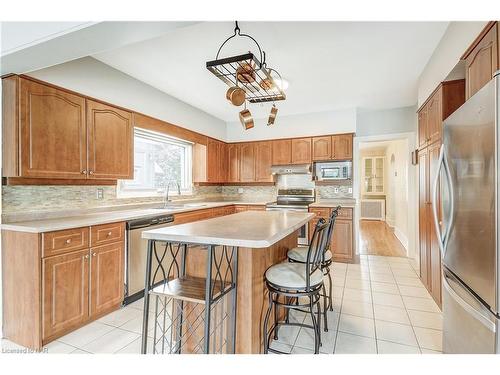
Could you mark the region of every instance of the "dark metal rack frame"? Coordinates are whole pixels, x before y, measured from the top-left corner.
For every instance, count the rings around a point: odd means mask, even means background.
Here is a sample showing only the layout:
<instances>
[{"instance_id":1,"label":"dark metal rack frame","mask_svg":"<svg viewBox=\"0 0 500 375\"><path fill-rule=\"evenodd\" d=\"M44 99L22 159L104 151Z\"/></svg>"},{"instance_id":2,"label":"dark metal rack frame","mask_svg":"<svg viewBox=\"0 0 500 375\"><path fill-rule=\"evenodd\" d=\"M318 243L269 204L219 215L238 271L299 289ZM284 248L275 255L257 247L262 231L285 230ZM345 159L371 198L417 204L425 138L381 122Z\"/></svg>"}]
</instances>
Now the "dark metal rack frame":
<instances>
[{"instance_id":1,"label":"dark metal rack frame","mask_svg":"<svg viewBox=\"0 0 500 375\"><path fill-rule=\"evenodd\" d=\"M168 242L157 240L148 240L144 298L141 354L147 354L150 296L156 294L155 319L155 327L153 349L153 353L157 353L156 346L157 342L156 337L157 326L161 328L162 353L164 353L164 341L166 333L170 332L170 346L173 342L173 327L175 323L178 340L173 351L171 347L169 352L181 354L182 340L188 333L187 339L193 335L195 329L204 324L204 336L196 345L205 354L211 353L210 338L215 335L218 328L223 329L221 326L226 319L230 319L230 333L228 339L219 341L220 351L222 354L224 345L229 353L235 353L236 345L236 313L237 295L238 247L232 246L222 246L218 256L216 250L218 246L214 245L205 245L207 258L204 298L196 302L190 301L204 307L186 329L191 331L183 334L182 328L188 317L195 309L186 314L184 310L185 299L181 296L161 293L161 288L169 285L172 281L186 279L186 258L190 243ZM222 318L220 323L212 329L211 324L211 319L213 312L222 302ZM231 292L231 317L224 312L224 297ZM177 303L176 307L180 312L176 318L168 314L167 309L169 303ZM163 261L167 255L173 256L167 271L163 265ZM153 282L160 271L164 283ZM167 313L172 323L167 330L165 324ZM157 263L156 269L152 270L153 256ZM158 317L163 317L163 325L158 323ZM225 265L226 271L222 270Z\"/></svg>"},{"instance_id":2,"label":"dark metal rack frame","mask_svg":"<svg viewBox=\"0 0 500 375\"><path fill-rule=\"evenodd\" d=\"M276 101L285 100L286 96L282 89L278 86L273 78L270 74L270 70L275 71L274 69L266 68L265 64L263 64L255 57L253 53L249 52L250 53L209 61L206 64L207 69L230 87L239 86L246 92L246 100L252 103L272 102ZM254 82L242 82L237 79L237 70L246 64L249 64L254 67L255 78ZM266 79L273 83L272 87L267 89L260 86L259 82Z\"/></svg>"}]
</instances>

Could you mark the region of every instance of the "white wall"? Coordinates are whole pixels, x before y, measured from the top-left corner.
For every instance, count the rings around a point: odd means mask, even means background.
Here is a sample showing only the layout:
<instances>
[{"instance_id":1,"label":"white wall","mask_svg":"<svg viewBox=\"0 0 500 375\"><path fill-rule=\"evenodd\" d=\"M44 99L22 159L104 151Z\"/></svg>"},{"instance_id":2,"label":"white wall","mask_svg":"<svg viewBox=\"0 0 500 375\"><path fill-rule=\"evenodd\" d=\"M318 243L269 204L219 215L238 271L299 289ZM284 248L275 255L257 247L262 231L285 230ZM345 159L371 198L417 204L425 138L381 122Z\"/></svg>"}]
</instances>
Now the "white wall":
<instances>
[{"instance_id":1,"label":"white wall","mask_svg":"<svg viewBox=\"0 0 500 375\"><path fill-rule=\"evenodd\" d=\"M358 110L357 114L356 129L356 136L368 136L384 134L390 134L410 132L416 132L417 126L416 106L409 107L405 107L373 111Z\"/></svg>"},{"instance_id":2,"label":"white wall","mask_svg":"<svg viewBox=\"0 0 500 375\"><path fill-rule=\"evenodd\" d=\"M169 95L90 57L86 57L28 73L31 76L69 89L87 95L175 124L222 140L226 140L226 123L215 117Z\"/></svg>"},{"instance_id":3,"label":"white wall","mask_svg":"<svg viewBox=\"0 0 500 375\"><path fill-rule=\"evenodd\" d=\"M280 116L279 111L274 126L267 127L267 119L259 119L255 120L255 127L249 130L244 130L239 121L227 123L227 138L229 142L239 141L262 140L269 139L331 134L356 132L356 109L346 109L348 110L310 113L298 115Z\"/></svg>"},{"instance_id":4,"label":"white wall","mask_svg":"<svg viewBox=\"0 0 500 375\"><path fill-rule=\"evenodd\" d=\"M461 22L451 22L442 38L424 69L419 79L418 86L418 107L424 102L441 81L442 82L453 69L462 55L485 26L487 22L483 21L479 22Z\"/></svg>"},{"instance_id":5,"label":"white wall","mask_svg":"<svg viewBox=\"0 0 500 375\"><path fill-rule=\"evenodd\" d=\"M408 205L409 201L408 186L408 170L409 152L407 139L401 139L390 142L386 149L386 179L385 183L386 191L386 204L388 224L394 228L394 232L404 247L408 249L409 236L408 217Z\"/></svg>"}]
</instances>

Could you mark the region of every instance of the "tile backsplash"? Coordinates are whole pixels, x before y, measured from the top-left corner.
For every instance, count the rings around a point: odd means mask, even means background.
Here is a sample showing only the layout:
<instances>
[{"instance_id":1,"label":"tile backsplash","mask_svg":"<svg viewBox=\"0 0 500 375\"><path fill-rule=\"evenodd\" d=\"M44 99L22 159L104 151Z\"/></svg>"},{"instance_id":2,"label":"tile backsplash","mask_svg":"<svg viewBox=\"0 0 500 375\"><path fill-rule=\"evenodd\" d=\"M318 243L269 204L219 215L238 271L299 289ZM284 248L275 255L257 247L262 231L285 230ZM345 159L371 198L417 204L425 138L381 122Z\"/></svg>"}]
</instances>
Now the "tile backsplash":
<instances>
[{"instance_id":1,"label":"tile backsplash","mask_svg":"<svg viewBox=\"0 0 500 375\"><path fill-rule=\"evenodd\" d=\"M125 198L117 198L116 186L3 186L2 193L2 219L10 221L17 216L29 217L30 213L41 213L47 211L67 211L85 209L94 209L146 203L159 203L163 202L163 197ZM236 200L271 202L275 200L277 194L278 186L199 186L193 188L193 194L189 196L182 196L182 199L207 199L228 198ZM350 186L316 186L316 199L346 198L353 196L348 190ZM97 199L97 188L103 189L103 199ZM337 187L339 192L334 192Z\"/></svg>"},{"instance_id":2,"label":"tile backsplash","mask_svg":"<svg viewBox=\"0 0 500 375\"><path fill-rule=\"evenodd\" d=\"M124 198L117 198L116 186L3 186L2 191L2 214L8 214L24 212L32 212L49 210L52 211L60 210L83 209L118 206L129 204L133 204L162 202L164 197ZM220 196L222 190L220 186L205 186L203 187L193 187L193 196L183 196L183 198L212 198ZM97 199L97 189L103 189L103 199Z\"/></svg>"}]
</instances>

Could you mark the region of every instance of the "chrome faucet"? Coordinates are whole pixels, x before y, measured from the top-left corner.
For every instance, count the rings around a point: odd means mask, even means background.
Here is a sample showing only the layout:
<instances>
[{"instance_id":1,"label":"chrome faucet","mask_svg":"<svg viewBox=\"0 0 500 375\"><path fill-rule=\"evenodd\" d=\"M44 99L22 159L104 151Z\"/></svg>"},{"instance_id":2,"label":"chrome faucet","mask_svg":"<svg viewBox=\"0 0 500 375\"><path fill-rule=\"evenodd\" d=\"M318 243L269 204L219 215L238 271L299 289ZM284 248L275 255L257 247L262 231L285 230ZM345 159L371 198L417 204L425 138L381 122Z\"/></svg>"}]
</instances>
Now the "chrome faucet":
<instances>
[{"instance_id":1,"label":"chrome faucet","mask_svg":"<svg viewBox=\"0 0 500 375\"><path fill-rule=\"evenodd\" d=\"M169 191L171 183L174 181L177 186L178 195L180 196L181 194L181 190L180 185L177 181L173 180L172 180L168 182L166 186L166 190L164 203L164 207L167 208L169 203L171 201L169 198Z\"/></svg>"}]
</instances>

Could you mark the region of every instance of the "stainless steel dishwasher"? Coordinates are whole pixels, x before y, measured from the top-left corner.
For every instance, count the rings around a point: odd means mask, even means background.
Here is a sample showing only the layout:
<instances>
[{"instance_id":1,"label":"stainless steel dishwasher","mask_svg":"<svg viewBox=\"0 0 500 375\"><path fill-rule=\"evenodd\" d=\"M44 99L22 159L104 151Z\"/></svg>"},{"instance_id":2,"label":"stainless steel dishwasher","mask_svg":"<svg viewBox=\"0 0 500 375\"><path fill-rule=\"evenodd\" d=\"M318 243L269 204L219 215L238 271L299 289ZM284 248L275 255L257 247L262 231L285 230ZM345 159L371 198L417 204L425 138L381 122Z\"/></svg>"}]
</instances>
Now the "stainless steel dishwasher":
<instances>
[{"instance_id":1,"label":"stainless steel dishwasher","mask_svg":"<svg viewBox=\"0 0 500 375\"><path fill-rule=\"evenodd\" d=\"M142 239L142 232L146 230L156 229L173 225L174 216L170 214L168 215L162 215L141 219L131 220L126 223L127 237L126 260L126 272L124 305L129 304L143 297L144 293L147 247L147 240ZM166 256L162 263L168 267L171 257ZM153 269L157 264L155 258L153 261Z\"/></svg>"}]
</instances>

